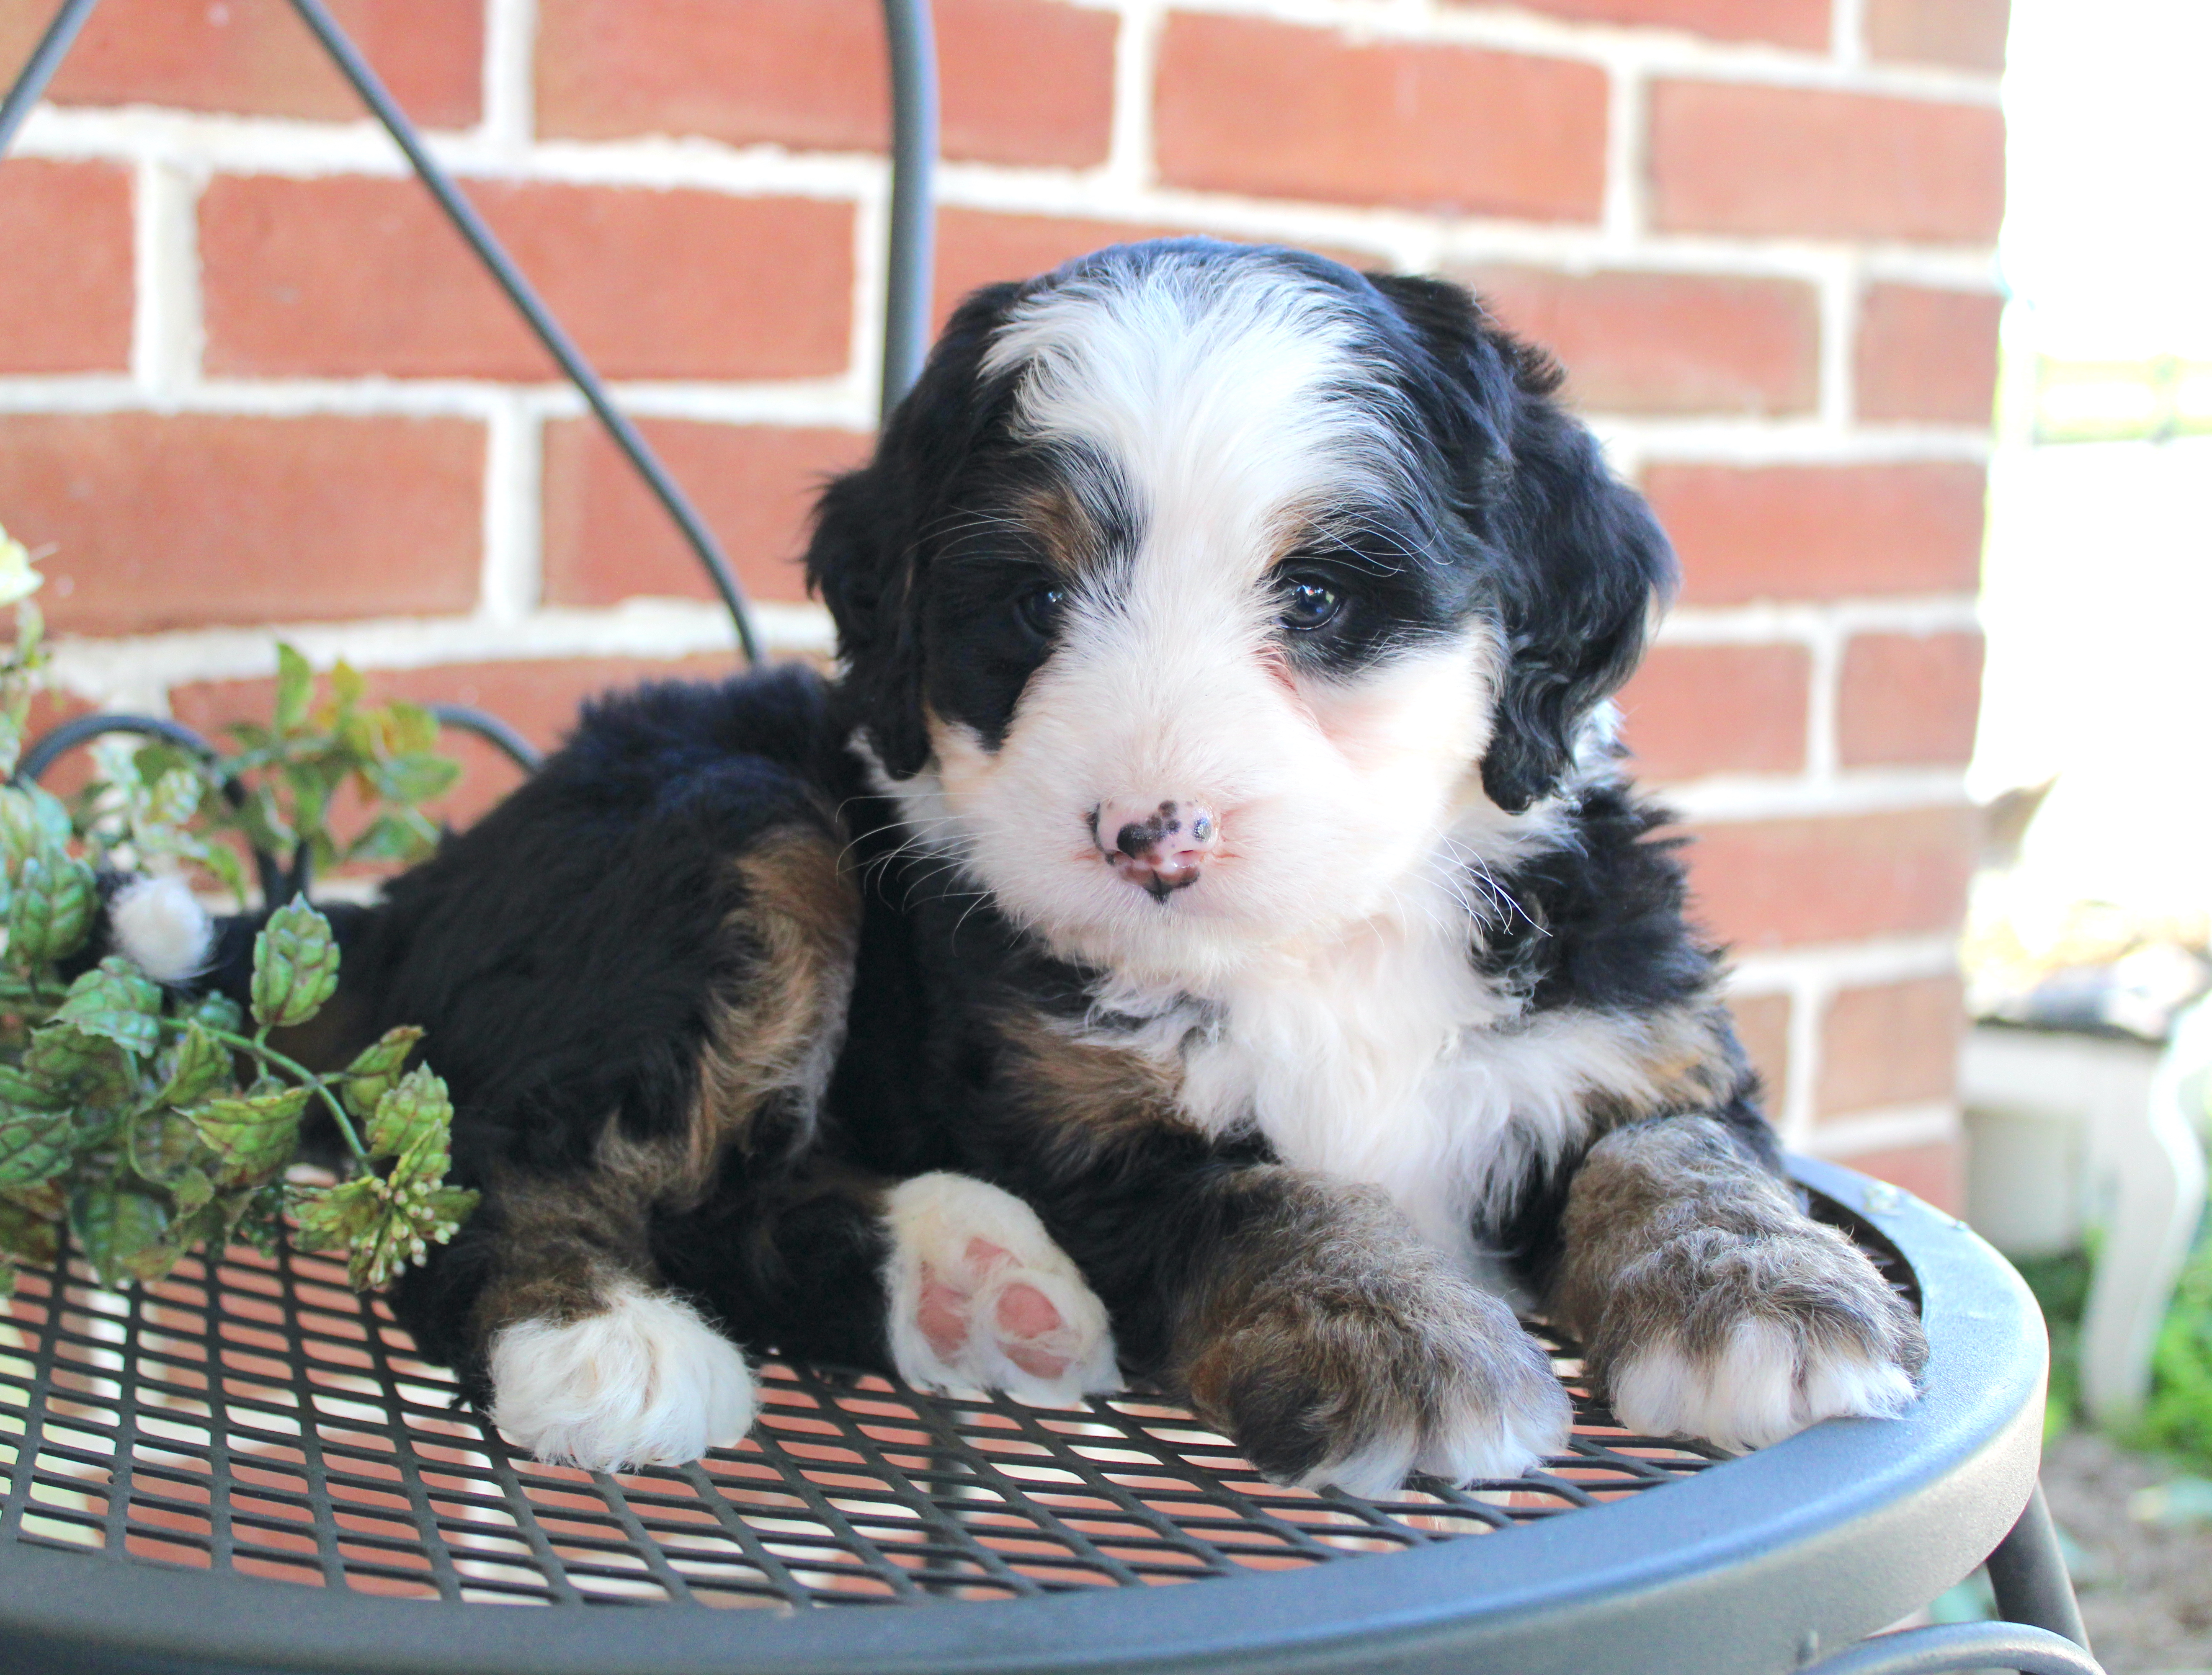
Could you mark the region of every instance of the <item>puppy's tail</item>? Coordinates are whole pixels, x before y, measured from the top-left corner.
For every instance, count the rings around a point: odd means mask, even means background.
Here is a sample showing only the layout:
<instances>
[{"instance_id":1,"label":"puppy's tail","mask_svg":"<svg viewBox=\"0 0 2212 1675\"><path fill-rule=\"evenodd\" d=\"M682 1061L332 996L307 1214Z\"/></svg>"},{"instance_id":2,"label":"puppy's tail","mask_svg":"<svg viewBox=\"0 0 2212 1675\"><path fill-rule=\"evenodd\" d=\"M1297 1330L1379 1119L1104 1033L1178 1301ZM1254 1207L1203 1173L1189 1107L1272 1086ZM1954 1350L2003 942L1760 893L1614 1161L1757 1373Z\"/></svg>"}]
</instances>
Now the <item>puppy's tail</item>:
<instances>
[{"instance_id":1,"label":"puppy's tail","mask_svg":"<svg viewBox=\"0 0 2212 1675\"><path fill-rule=\"evenodd\" d=\"M210 914L181 880L172 877L103 875L99 881L103 908L84 949L70 962L65 975L90 966L108 952L119 952L132 960L148 976L168 987L192 996L220 992L243 1007L250 1005L256 939L273 909L219 917ZM347 956L374 916L374 909L344 902L319 905L338 944L341 964L341 1002L350 998Z\"/></svg>"},{"instance_id":2,"label":"puppy's tail","mask_svg":"<svg viewBox=\"0 0 2212 1675\"><path fill-rule=\"evenodd\" d=\"M99 881L103 901L102 914L76 963L92 963L110 952L123 953L157 983L192 992L205 992L222 986L215 977L222 928L240 920L213 919L182 881L173 877L102 875ZM250 979L251 932L246 938Z\"/></svg>"}]
</instances>

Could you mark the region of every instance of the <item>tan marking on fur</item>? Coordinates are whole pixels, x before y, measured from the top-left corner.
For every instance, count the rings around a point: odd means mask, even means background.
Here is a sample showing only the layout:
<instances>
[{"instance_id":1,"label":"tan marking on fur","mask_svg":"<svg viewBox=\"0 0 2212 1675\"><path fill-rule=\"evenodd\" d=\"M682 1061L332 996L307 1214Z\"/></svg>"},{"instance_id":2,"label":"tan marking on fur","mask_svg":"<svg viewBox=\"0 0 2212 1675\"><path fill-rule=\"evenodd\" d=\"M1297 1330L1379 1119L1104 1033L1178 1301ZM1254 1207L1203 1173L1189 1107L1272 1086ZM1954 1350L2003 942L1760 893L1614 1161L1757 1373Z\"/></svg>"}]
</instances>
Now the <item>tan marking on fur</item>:
<instances>
[{"instance_id":1,"label":"tan marking on fur","mask_svg":"<svg viewBox=\"0 0 2212 1675\"><path fill-rule=\"evenodd\" d=\"M699 1101L689 1122L681 1192L695 1194L705 1186L726 1144L744 1142L747 1127L767 1099L787 1089L818 1100L842 1035L860 911L856 883L841 866L838 846L827 832L804 829L769 841L733 861L745 898L726 922L722 933L754 954L743 985L710 998L707 1044L701 1057Z\"/></svg>"},{"instance_id":2,"label":"tan marking on fur","mask_svg":"<svg viewBox=\"0 0 2212 1675\"><path fill-rule=\"evenodd\" d=\"M696 1202L726 1144L744 1142L747 1126L768 1100L786 1091L818 1098L842 1036L860 913L857 889L840 870L838 848L827 831L803 830L774 837L732 862L744 895L722 927L746 955L747 977L731 992L710 997L696 1106L678 1131L643 1141L625 1134L610 1116L590 1168L550 1180L513 1174L494 1180L489 1195L503 1222L499 1270L480 1296L472 1318L481 1342L505 1325L532 1318L563 1323L605 1311L615 1280L658 1284L647 1237L654 1207Z\"/></svg>"},{"instance_id":3,"label":"tan marking on fur","mask_svg":"<svg viewBox=\"0 0 2212 1675\"><path fill-rule=\"evenodd\" d=\"M1075 493L1066 484L1056 482L1023 495L1014 504L1015 517L1036 537L1046 558L1058 570L1073 579L1097 560L1099 543L1094 523Z\"/></svg>"},{"instance_id":4,"label":"tan marking on fur","mask_svg":"<svg viewBox=\"0 0 2212 1675\"><path fill-rule=\"evenodd\" d=\"M1177 1079L1161 1063L1139 1053L1097 1043L1072 1040L1042 1017L1018 1013L1000 1020L1001 1037L1012 1059L1007 1074L1024 1095L1026 1104L1040 1119L1061 1129L1065 1138L1088 1149L1109 1143L1116 1136L1163 1126L1191 1127L1178 1102Z\"/></svg>"},{"instance_id":5,"label":"tan marking on fur","mask_svg":"<svg viewBox=\"0 0 2212 1675\"><path fill-rule=\"evenodd\" d=\"M1648 1106L1631 1111L1630 1116L1641 1117L1711 1108L1731 1097L1742 1077L1741 1059L1725 1010L1707 1005L1662 1010L1644 1015L1635 1021L1644 1036L1642 1069L1655 1097Z\"/></svg>"}]
</instances>

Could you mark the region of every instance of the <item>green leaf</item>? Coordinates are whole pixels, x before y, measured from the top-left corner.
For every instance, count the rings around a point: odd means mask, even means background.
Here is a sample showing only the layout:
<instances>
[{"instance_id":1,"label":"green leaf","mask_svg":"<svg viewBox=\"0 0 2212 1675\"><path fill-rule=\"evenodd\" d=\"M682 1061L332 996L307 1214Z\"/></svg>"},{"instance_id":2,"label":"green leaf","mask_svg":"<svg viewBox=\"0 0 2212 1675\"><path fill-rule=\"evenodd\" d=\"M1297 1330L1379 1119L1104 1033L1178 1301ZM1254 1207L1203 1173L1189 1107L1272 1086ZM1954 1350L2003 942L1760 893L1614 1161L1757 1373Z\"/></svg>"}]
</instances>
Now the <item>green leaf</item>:
<instances>
[{"instance_id":1,"label":"green leaf","mask_svg":"<svg viewBox=\"0 0 2212 1675\"><path fill-rule=\"evenodd\" d=\"M380 712L367 713L348 713L339 717L333 731L333 749L351 770L363 770L378 760L383 752L376 717Z\"/></svg>"},{"instance_id":2,"label":"green leaf","mask_svg":"<svg viewBox=\"0 0 2212 1675\"><path fill-rule=\"evenodd\" d=\"M112 1286L128 1277L156 1277L173 1265L175 1256L158 1249L172 1220L167 1204L156 1196L110 1182L81 1182L70 1196L70 1224L78 1247L103 1286Z\"/></svg>"},{"instance_id":3,"label":"green leaf","mask_svg":"<svg viewBox=\"0 0 2212 1675\"><path fill-rule=\"evenodd\" d=\"M278 667L275 707L276 730L281 734L291 734L299 730L306 719L313 692L313 671L306 658L289 644L279 642L276 647Z\"/></svg>"},{"instance_id":4,"label":"green leaf","mask_svg":"<svg viewBox=\"0 0 2212 1675\"><path fill-rule=\"evenodd\" d=\"M130 1122L130 1156L132 1166L143 1179L173 1187L174 1180L204 1151L195 1125L185 1115L175 1112L156 1111L142 1114Z\"/></svg>"},{"instance_id":5,"label":"green leaf","mask_svg":"<svg viewBox=\"0 0 2212 1675\"><path fill-rule=\"evenodd\" d=\"M228 1184L262 1180L277 1173L291 1162L297 1150L301 1119L311 1094L309 1089L295 1087L210 1101L184 1113L220 1161L219 1178Z\"/></svg>"},{"instance_id":6,"label":"green leaf","mask_svg":"<svg viewBox=\"0 0 2212 1675\"><path fill-rule=\"evenodd\" d=\"M398 1081L408 1058L424 1033L419 1027L404 1026L391 1030L363 1051L341 1073L340 1092L345 1107L352 1115L363 1119L376 1112L380 1102Z\"/></svg>"},{"instance_id":7,"label":"green leaf","mask_svg":"<svg viewBox=\"0 0 2212 1675\"><path fill-rule=\"evenodd\" d=\"M460 774L459 763L452 758L426 752L396 756L379 764L372 772L372 780L384 796L394 801L411 804L430 800L450 789Z\"/></svg>"},{"instance_id":8,"label":"green leaf","mask_svg":"<svg viewBox=\"0 0 2212 1675\"><path fill-rule=\"evenodd\" d=\"M300 1247L311 1251L338 1250L370 1234L383 1215L386 1201L381 1180L366 1174L330 1187L307 1189L294 1199Z\"/></svg>"},{"instance_id":9,"label":"green leaf","mask_svg":"<svg viewBox=\"0 0 2212 1675\"><path fill-rule=\"evenodd\" d=\"M255 1020L266 1029L293 1027L312 1017L337 987L340 956L328 921L301 897L273 913L257 938L251 992Z\"/></svg>"},{"instance_id":10,"label":"green leaf","mask_svg":"<svg viewBox=\"0 0 2212 1675\"><path fill-rule=\"evenodd\" d=\"M440 735L440 723L429 710L404 701L394 701L384 708L385 728L395 757L434 752Z\"/></svg>"},{"instance_id":11,"label":"green leaf","mask_svg":"<svg viewBox=\"0 0 2212 1675\"><path fill-rule=\"evenodd\" d=\"M53 1089L15 1066L0 1062L0 1106L27 1109L64 1109L68 1102L66 1093Z\"/></svg>"},{"instance_id":12,"label":"green leaf","mask_svg":"<svg viewBox=\"0 0 2212 1675\"><path fill-rule=\"evenodd\" d=\"M43 834L27 789L12 785L0 787L0 865L3 865L10 881L17 875L23 861L46 847Z\"/></svg>"},{"instance_id":13,"label":"green leaf","mask_svg":"<svg viewBox=\"0 0 2212 1675\"><path fill-rule=\"evenodd\" d=\"M0 1116L0 1185L23 1186L53 1178L69 1168L76 1137L76 1126L68 1111L10 1111Z\"/></svg>"},{"instance_id":14,"label":"green leaf","mask_svg":"<svg viewBox=\"0 0 2212 1675\"><path fill-rule=\"evenodd\" d=\"M197 813L206 787L203 774L188 767L173 767L164 771L150 786L143 825L180 828Z\"/></svg>"},{"instance_id":15,"label":"green leaf","mask_svg":"<svg viewBox=\"0 0 2212 1675\"><path fill-rule=\"evenodd\" d=\"M246 898L247 889L245 870L238 856L226 845L220 842L203 844L196 841L189 849L182 851L208 867L234 896L242 902Z\"/></svg>"},{"instance_id":16,"label":"green leaf","mask_svg":"<svg viewBox=\"0 0 2212 1675\"><path fill-rule=\"evenodd\" d=\"M159 1048L159 1022L163 996L159 986L143 975L133 963L120 956L109 956L93 969L82 973L71 985L64 1003L54 1015L54 1021L72 1025L83 1034L107 1039L137 1056L149 1057Z\"/></svg>"},{"instance_id":17,"label":"green leaf","mask_svg":"<svg viewBox=\"0 0 2212 1675\"><path fill-rule=\"evenodd\" d=\"M33 817L49 847L59 849L67 844L73 834L73 824L65 804L42 787L33 784L24 788L29 798Z\"/></svg>"},{"instance_id":18,"label":"green leaf","mask_svg":"<svg viewBox=\"0 0 2212 1675\"><path fill-rule=\"evenodd\" d=\"M8 913L9 960L25 972L64 958L81 946L89 928L97 898L92 871L80 861L57 853L26 857L17 874Z\"/></svg>"},{"instance_id":19,"label":"green leaf","mask_svg":"<svg viewBox=\"0 0 2212 1675\"><path fill-rule=\"evenodd\" d=\"M204 1098L234 1069L229 1049L210 1035L197 1017L189 1021L172 1055L166 1080L158 1097L160 1104L179 1108L188 1107Z\"/></svg>"},{"instance_id":20,"label":"green leaf","mask_svg":"<svg viewBox=\"0 0 2212 1675\"><path fill-rule=\"evenodd\" d=\"M383 812L346 850L348 859L412 861L425 857L437 847L437 830L417 810L408 809Z\"/></svg>"},{"instance_id":21,"label":"green leaf","mask_svg":"<svg viewBox=\"0 0 2212 1675\"><path fill-rule=\"evenodd\" d=\"M46 1091L49 1101L75 1105L81 1111L108 1111L129 1102L137 1092L137 1080L131 1058L112 1041L87 1035L69 1023L53 1023L35 1030L23 1059L24 1071Z\"/></svg>"},{"instance_id":22,"label":"green leaf","mask_svg":"<svg viewBox=\"0 0 2212 1675\"><path fill-rule=\"evenodd\" d=\"M227 996L218 993L210 993L200 998L190 1015L190 1018L207 1029L236 1035L242 1028L245 1019L237 1004Z\"/></svg>"},{"instance_id":23,"label":"green leaf","mask_svg":"<svg viewBox=\"0 0 2212 1675\"><path fill-rule=\"evenodd\" d=\"M21 724L10 707L0 711L0 778L11 777L15 773L20 756L22 741Z\"/></svg>"},{"instance_id":24,"label":"green leaf","mask_svg":"<svg viewBox=\"0 0 2212 1675\"><path fill-rule=\"evenodd\" d=\"M204 1171L196 1166L186 1166L167 1183L179 1211L188 1213L198 1211L211 1202L215 1193L214 1183Z\"/></svg>"},{"instance_id":25,"label":"green leaf","mask_svg":"<svg viewBox=\"0 0 2212 1675\"><path fill-rule=\"evenodd\" d=\"M420 1186L391 1193L388 1208L367 1241L356 1241L349 1268L349 1280L358 1290L386 1284L405 1265L422 1262L430 1242L446 1243L476 1206L479 1194L465 1188Z\"/></svg>"},{"instance_id":26,"label":"green leaf","mask_svg":"<svg viewBox=\"0 0 2212 1675\"><path fill-rule=\"evenodd\" d=\"M0 1250L19 1260L40 1265L49 1265L58 1259L65 1200L58 1188L51 1183L30 1188L0 1191Z\"/></svg>"},{"instance_id":27,"label":"green leaf","mask_svg":"<svg viewBox=\"0 0 2212 1675\"><path fill-rule=\"evenodd\" d=\"M341 658L334 665L329 677L333 701L341 713L349 711L359 704L365 694L366 685L363 677L347 662Z\"/></svg>"},{"instance_id":28,"label":"green leaf","mask_svg":"<svg viewBox=\"0 0 2212 1675\"><path fill-rule=\"evenodd\" d=\"M445 1083L423 1065L401 1077L380 1096L368 1126L365 1140L373 1157L402 1156L426 1139L434 1142L441 1158L453 1116ZM445 1168L441 1160L433 1177L442 1176Z\"/></svg>"}]
</instances>

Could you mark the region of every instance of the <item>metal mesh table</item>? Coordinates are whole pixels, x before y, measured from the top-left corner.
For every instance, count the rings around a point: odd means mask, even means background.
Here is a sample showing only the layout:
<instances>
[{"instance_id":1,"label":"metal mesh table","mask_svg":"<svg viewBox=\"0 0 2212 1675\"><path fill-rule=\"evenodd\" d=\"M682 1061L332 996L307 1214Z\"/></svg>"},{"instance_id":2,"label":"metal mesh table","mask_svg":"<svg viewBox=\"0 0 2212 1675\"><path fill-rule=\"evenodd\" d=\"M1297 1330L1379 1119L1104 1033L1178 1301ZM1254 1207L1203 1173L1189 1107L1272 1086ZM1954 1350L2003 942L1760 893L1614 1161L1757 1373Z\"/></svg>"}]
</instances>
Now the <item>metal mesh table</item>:
<instances>
[{"instance_id":1,"label":"metal mesh table","mask_svg":"<svg viewBox=\"0 0 2212 1675\"><path fill-rule=\"evenodd\" d=\"M1600 1504L1698 1472L1722 1456L1703 1446L1626 1436L1580 1389L1574 1450L1534 1478L1459 1490L1436 1484L1380 1503L1283 1489L1258 1478L1227 1443L1172 1405L1140 1397L1098 1399L1071 1411L1029 1409L1001 1398L931 1399L876 1376L770 1363L755 1435L693 1466L609 1476L542 1465L514 1453L472 1412L453 1411L452 1375L420 1361L382 1303L347 1292L338 1267L286 1251L271 1259L241 1251L125 1296L94 1290L81 1266L25 1277L0 1369L0 1404L23 1423L3 1533L20 1541L374 1593L471 1602L639 1601L780 1608L1018 1598L1071 1589L1158 1585L1424 1545ZM1577 1367L1562 1344L1558 1364L1571 1387Z\"/></svg>"},{"instance_id":2,"label":"metal mesh table","mask_svg":"<svg viewBox=\"0 0 2212 1675\"><path fill-rule=\"evenodd\" d=\"M76 1265L25 1274L0 1343L0 1453L11 1469L0 1530L0 1639L24 1669L635 1670L1601 1667L1616 1640L1638 1670L1786 1669L1897 1617L1969 1569L2008 1528L2033 1484L2042 1341L2019 1284L1969 1233L1911 1199L1836 1169L1806 1164L1824 1214L1847 1225L1921 1305L1935 1347L1928 1397L1905 1422L1832 1424L1742 1460L1702 1445L1626 1435L1580 1385L1571 1344L1548 1339L1577 1411L1572 1447L1532 1478L1456 1488L1431 1481L1375 1502L1271 1485L1185 1411L1141 1394L1044 1411L994 1398L929 1398L875 1375L770 1363L754 1434L694 1466L611 1476L536 1464L453 1402L451 1375L419 1359L381 1302L347 1291L338 1269L313 1256L234 1251L125 1296L97 1290Z\"/></svg>"}]
</instances>

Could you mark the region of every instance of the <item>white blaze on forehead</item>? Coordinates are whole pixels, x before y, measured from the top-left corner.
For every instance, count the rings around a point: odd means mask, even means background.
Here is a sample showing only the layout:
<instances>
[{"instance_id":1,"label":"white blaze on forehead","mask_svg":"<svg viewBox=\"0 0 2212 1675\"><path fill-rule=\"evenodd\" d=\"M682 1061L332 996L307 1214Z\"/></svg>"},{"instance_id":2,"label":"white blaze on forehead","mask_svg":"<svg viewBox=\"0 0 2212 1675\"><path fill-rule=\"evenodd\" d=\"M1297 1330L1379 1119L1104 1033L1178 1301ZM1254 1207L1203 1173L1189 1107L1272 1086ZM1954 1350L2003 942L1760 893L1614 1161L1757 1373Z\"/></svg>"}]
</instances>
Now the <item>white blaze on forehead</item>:
<instances>
[{"instance_id":1,"label":"white blaze on forehead","mask_svg":"<svg viewBox=\"0 0 2212 1675\"><path fill-rule=\"evenodd\" d=\"M1366 324L1345 296L1271 259L1154 257L1143 270L1109 266L1023 303L999 331L986 367L1018 378L1016 425L1028 437L1066 445L1066 469L1097 468L1112 481L1070 483L1080 495L1109 489L1121 496L1134 549L1108 555L1071 590L1051 654L1029 680L1006 735L991 745L956 725L937 725L934 784L910 809L939 845L957 849L1002 908L1072 957L1191 985L1287 940L1307 940L1386 908L1453 818L1486 737L1492 638L1480 626L1340 677L1303 675L1286 658L1268 573L1310 524L1412 493L1412 474ZM1219 842L1198 883L1164 905L1120 879L1104 864L1085 817L1104 803L1188 801L1218 816Z\"/></svg>"},{"instance_id":2,"label":"white blaze on forehead","mask_svg":"<svg viewBox=\"0 0 2212 1675\"><path fill-rule=\"evenodd\" d=\"M1248 582L1270 561L1288 519L1321 510L1349 491L1377 492L1402 474L1399 442L1383 418L1389 399L1362 350L1363 325L1341 294L1286 268L1251 259L1231 264L1193 255L1072 282L1019 304L1000 329L984 362L992 374L1018 369L1018 423L1028 435L1087 445L1116 470L1151 548L1171 561L1191 562L1203 554Z\"/></svg>"}]
</instances>

